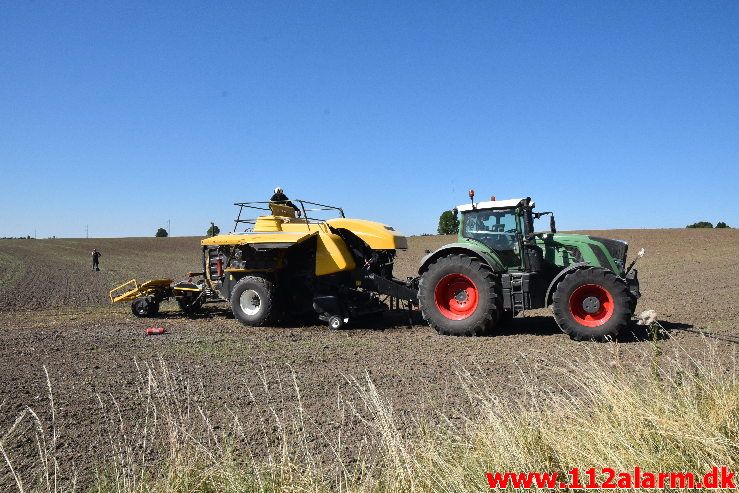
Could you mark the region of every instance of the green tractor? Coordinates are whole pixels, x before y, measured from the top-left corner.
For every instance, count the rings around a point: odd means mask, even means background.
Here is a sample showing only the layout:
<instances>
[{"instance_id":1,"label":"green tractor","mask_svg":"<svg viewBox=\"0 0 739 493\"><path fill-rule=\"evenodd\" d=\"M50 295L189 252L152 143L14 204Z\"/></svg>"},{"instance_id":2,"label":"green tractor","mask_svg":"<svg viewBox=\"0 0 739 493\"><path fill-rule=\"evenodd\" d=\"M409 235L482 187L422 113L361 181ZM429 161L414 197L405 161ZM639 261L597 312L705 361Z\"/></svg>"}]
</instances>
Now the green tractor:
<instances>
[{"instance_id":1,"label":"green tractor","mask_svg":"<svg viewBox=\"0 0 739 493\"><path fill-rule=\"evenodd\" d=\"M534 212L535 204L530 198L474 202L474 191L470 191L471 203L459 206L453 211L460 219L458 241L444 246L423 258L419 272L419 305L424 319L442 335L482 335L490 332L503 320L526 310L552 306L555 319L560 328L576 340L590 339L603 340L616 337L630 322L640 295L637 272L633 267L636 259L626 266L628 242L585 235L557 233L552 212ZM534 219L550 214L550 232L534 233Z\"/></svg>"}]
</instances>

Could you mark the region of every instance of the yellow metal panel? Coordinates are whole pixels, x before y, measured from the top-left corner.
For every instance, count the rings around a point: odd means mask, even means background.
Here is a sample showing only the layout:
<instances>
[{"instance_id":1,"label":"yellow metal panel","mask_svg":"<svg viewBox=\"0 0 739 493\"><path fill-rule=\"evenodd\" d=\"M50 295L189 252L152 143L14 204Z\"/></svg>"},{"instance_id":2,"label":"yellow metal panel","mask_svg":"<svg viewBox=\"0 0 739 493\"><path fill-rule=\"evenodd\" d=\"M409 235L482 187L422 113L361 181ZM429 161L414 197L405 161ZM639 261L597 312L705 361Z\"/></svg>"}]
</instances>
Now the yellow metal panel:
<instances>
[{"instance_id":1,"label":"yellow metal panel","mask_svg":"<svg viewBox=\"0 0 739 493\"><path fill-rule=\"evenodd\" d=\"M317 239L316 262L315 272L317 276L327 275L342 271L353 270L356 266L352 256L342 239L337 235L329 233L320 233Z\"/></svg>"},{"instance_id":2,"label":"yellow metal panel","mask_svg":"<svg viewBox=\"0 0 739 493\"><path fill-rule=\"evenodd\" d=\"M310 233L306 231L298 232L282 232L256 232L234 233L206 238L200 241L202 245L228 245L249 244L272 243L298 243L306 239L318 231Z\"/></svg>"},{"instance_id":3,"label":"yellow metal panel","mask_svg":"<svg viewBox=\"0 0 739 493\"><path fill-rule=\"evenodd\" d=\"M260 216L256 221L254 228L254 232L275 232L282 231L281 225L283 221L281 218L277 218L273 216Z\"/></svg>"},{"instance_id":4,"label":"yellow metal panel","mask_svg":"<svg viewBox=\"0 0 739 493\"><path fill-rule=\"evenodd\" d=\"M290 232L309 232L313 233L318 232L329 233L330 231L327 226L323 223L313 223L307 224L304 219L290 219L282 224L282 230Z\"/></svg>"},{"instance_id":5,"label":"yellow metal panel","mask_svg":"<svg viewBox=\"0 0 739 493\"><path fill-rule=\"evenodd\" d=\"M407 240L405 236L386 225L371 221L355 219L339 218L327 220L327 224L334 228L341 228L346 229L352 232L368 244L371 249L408 249Z\"/></svg>"},{"instance_id":6,"label":"yellow metal panel","mask_svg":"<svg viewBox=\"0 0 739 493\"><path fill-rule=\"evenodd\" d=\"M328 232L326 225L322 223L308 223L305 219L292 217L268 216L259 216L256 221L253 230L255 232L276 232L280 231L295 232L310 232L321 231ZM291 212L294 209L290 208Z\"/></svg>"}]
</instances>

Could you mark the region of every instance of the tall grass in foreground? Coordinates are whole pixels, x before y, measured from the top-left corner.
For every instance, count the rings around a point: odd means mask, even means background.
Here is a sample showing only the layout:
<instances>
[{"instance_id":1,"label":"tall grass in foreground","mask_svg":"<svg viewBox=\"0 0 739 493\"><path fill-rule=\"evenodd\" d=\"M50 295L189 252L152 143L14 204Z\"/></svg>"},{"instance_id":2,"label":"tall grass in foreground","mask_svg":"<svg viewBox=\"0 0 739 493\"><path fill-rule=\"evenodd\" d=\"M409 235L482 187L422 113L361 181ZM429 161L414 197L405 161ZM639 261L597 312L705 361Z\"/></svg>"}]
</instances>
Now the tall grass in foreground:
<instances>
[{"instance_id":1,"label":"tall grass in foreground","mask_svg":"<svg viewBox=\"0 0 739 493\"><path fill-rule=\"evenodd\" d=\"M715 349L707 343L705 355L689 355L679 350L667 356L656 350L645 355L647 363L634 368L621 363L620 351L635 351L611 344L607 363L593 353L559 368L562 385L556 388L539 388L523 367L519 395L502 397L477 371L459 372L459 387L470 399L469 412L459 420L441 410L434 423L417 419L414 433L404 435L392 405L367 377L345 377L353 394L337 398L337 424L330 431L318 429L303 405L310 396L304 394L293 371L272 396L291 391L295 406L265 406L266 412L258 413L243 409L224 409L228 418L213 424L224 408L213 409L201 386L179 378L162 362L142 366L140 397L146 404L147 416L133 425L125 420L112 396L100 396L101 408L109 418L111 453L103 462L91 491L139 492L348 491L487 491L485 472L557 472L563 475L573 467L610 467L618 471L630 471L636 465L649 472L708 472L712 466L723 465L739 471L739 388L734 357L730 366L719 365ZM56 479L60 467L53 453L56 431L49 432L30 409L26 414L37 424L35 434L42 460L33 481L24 484L21 476L2 444L12 433L0 435L0 451L6 468L0 471L20 491L75 491L72 480L60 485ZM265 451L255 456L252 444L263 439ZM262 391L270 392L265 374Z\"/></svg>"}]
</instances>

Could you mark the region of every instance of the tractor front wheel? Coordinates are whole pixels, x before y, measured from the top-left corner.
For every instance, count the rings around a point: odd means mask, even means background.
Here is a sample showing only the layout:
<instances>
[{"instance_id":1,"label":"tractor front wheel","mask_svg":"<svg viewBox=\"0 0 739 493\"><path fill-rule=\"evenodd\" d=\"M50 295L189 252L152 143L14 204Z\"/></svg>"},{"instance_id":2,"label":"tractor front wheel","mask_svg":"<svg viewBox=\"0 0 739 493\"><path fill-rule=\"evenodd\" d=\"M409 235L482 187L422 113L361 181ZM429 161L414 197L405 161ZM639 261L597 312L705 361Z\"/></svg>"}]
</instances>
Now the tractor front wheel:
<instances>
[{"instance_id":1,"label":"tractor front wheel","mask_svg":"<svg viewBox=\"0 0 739 493\"><path fill-rule=\"evenodd\" d=\"M440 258L430 265L427 271L422 274L419 286L419 304L424 319L441 334L462 336L481 335L493 329L499 317L496 312L500 310L500 288L494 273L478 259L456 254Z\"/></svg>"},{"instance_id":2,"label":"tractor front wheel","mask_svg":"<svg viewBox=\"0 0 739 493\"><path fill-rule=\"evenodd\" d=\"M569 273L559 284L553 296L553 310L555 319L562 330L576 340L597 340L601 341L616 337L628 324L633 313L633 305L627 285L609 270L598 268L583 268Z\"/></svg>"},{"instance_id":3,"label":"tractor front wheel","mask_svg":"<svg viewBox=\"0 0 739 493\"><path fill-rule=\"evenodd\" d=\"M231 304L234 315L242 324L249 326L264 326L272 324L277 317L276 296L274 283L266 277L252 275L242 278L234 287L231 294Z\"/></svg>"}]
</instances>

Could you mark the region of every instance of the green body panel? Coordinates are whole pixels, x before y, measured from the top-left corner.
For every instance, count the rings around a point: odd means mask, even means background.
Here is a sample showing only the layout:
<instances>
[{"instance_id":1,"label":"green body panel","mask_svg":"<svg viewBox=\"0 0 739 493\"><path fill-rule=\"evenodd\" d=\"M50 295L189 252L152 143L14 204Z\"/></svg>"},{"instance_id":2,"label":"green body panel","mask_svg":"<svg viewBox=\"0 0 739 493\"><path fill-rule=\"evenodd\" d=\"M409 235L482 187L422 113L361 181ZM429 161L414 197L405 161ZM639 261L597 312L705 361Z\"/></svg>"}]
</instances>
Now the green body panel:
<instances>
[{"instance_id":1,"label":"green body panel","mask_svg":"<svg viewBox=\"0 0 739 493\"><path fill-rule=\"evenodd\" d=\"M577 263L586 262L592 266L599 266L610 270L619 275L623 273L603 244L592 239L588 235L560 233L536 233L534 242L543 249L544 262L558 268L564 268ZM500 271L519 271L524 269L522 264L516 267L510 266L506 267L496 253L480 242L464 237L460 234L456 243L445 245L444 249L456 247L475 250L487 259L489 264L496 267ZM607 259L607 264L603 265L592 249L597 247L603 254L601 258ZM575 250L579 253L579 257L575 254Z\"/></svg>"},{"instance_id":2,"label":"green body panel","mask_svg":"<svg viewBox=\"0 0 739 493\"><path fill-rule=\"evenodd\" d=\"M536 244L543 249L545 262L563 268L575 263L586 262L593 266L600 266L610 270L618 275L622 274L622 270L617 266L614 260L606 248L599 242L592 239L588 235L555 233L537 233L535 237ZM594 253L593 248L599 249L603 254L602 258L606 258L608 265L601 265L602 263ZM572 248L576 248L579 253L580 259L573 255Z\"/></svg>"}]
</instances>

